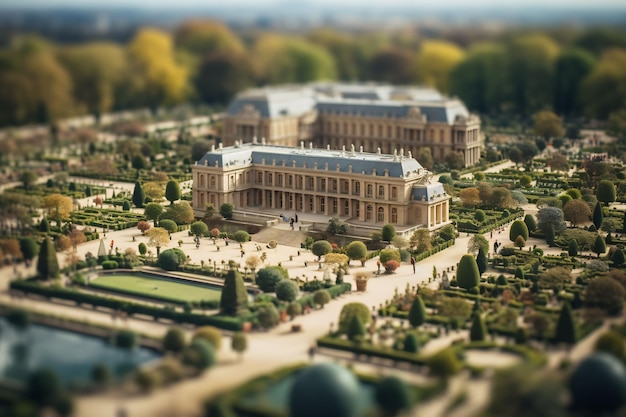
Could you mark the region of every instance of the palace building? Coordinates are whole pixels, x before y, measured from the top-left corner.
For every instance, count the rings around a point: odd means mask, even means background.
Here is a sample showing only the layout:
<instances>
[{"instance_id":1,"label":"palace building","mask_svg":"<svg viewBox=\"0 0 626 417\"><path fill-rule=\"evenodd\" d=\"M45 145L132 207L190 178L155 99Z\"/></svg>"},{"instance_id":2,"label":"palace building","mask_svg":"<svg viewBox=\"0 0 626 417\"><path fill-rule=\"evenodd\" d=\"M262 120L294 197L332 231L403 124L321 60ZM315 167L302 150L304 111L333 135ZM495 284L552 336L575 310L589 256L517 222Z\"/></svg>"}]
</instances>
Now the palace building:
<instances>
[{"instance_id":1,"label":"palace building","mask_svg":"<svg viewBox=\"0 0 626 417\"><path fill-rule=\"evenodd\" d=\"M465 166L475 165L479 160L483 143L478 116L471 114L460 100L443 96L434 89L371 84L314 83L302 85L292 85L255 89L242 92L231 102L224 116L222 138L225 146L232 146L237 141L251 142L254 137L263 138L270 145L298 146L300 142L322 148L340 149L352 145L372 153L381 152L391 154L394 149L404 149L415 155L424 147L430 148L434 161L443 162L450 153L461 153Z\"/></svg>"},{"instance_id":2,"label":"palace building","mask_svg":"<svg viewBox=\"0 0 626 417\"><path fill-rule=\"evenodd\" d=\"M369 153L351 146L349 150L315 149L312 145L296 147L279 146L260 143L254 140L248 143L236 142L234 146L214 148L192 166L193 184L193 208L197 215L202 216L208 203L218 208L224 203L232 203L236 213L273 213L284 212L311 213L338 217L356 228L376 225L378 229L384 224L391 223L405 230L426 227L433 230L449 222L449 197L440 182L430 182L430 172L426 170L412 157L411 152L395 151L392 155L380 153Z\"/></svg>"}]
</instances>

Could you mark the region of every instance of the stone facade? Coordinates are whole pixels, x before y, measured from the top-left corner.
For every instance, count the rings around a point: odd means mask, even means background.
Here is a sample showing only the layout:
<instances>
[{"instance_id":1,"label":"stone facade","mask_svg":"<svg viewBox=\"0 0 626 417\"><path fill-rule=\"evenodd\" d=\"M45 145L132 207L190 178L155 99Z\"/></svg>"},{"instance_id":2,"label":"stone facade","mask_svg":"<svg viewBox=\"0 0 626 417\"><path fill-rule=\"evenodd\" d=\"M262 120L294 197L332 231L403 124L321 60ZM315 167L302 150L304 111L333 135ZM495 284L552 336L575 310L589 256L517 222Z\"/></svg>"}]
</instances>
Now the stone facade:
<instances>
[{"instance_id":1,"label":"stone facade","mask_svg":"<svg viewBox=\"0 0 626 417\"><path fill-rule=\"evenodd\" d=\"M256 138L265 138L266 143L273 145L298 146L300 142L312 143L317 147L337 149L354 145L368 152L392 153L394 149L403 149L417 155L421 148L428 147L435 161L443 162L450 153L459 152L463 155L465 166L471 166L478 162L483 144L479 118L469 113L463 103L458 100L445 97L431 89L362 84L338 84L333 83L290 86L248 90L237 96L230 105L224 117L222 137L225 146L232 146L237 141L249 142Z\"/></svg>"},{"instance_id":2,"label":"stone facade","mask_svg":"<svg viewBox=\"0 0 626 417\"><path fill-rule=\"evenodd\" d=\"M310 145L307 149L302 142L301 147L272 146L256 143L235 144L235 146L215 149L209 152L192 167L193 183L193 208L197 215L202 216L208 203L218 209L222 203L230 203L238 210L262 212L268 209L290 212L321 214L343 218L348 222L382 224L391 223L398 226L422 226L433 230L449 222L449 198L441 183L429 183L430 174L409 153L406 157L403 151L390 155L357 151L352 146L350 150L315 149Z\"/></svg>"}]
</instances>

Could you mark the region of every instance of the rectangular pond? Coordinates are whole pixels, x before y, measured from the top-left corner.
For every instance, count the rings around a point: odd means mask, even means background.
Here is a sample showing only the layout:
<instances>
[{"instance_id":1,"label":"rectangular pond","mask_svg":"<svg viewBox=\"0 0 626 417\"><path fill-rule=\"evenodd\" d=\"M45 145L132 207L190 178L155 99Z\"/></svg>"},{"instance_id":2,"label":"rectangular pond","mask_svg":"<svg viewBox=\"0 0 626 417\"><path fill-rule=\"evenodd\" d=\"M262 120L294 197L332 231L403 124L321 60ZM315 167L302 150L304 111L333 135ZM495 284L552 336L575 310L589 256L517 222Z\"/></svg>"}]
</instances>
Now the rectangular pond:
<instances>
[{"instance_id":1,"label":"rectangular pond","mask_svg":"<svg viewBox=\"0 0 626 417\"><path fill-rule=\"evenodd\" d=\"M222 287L215 285L200 283L195 283L191 281L148 274L140 273L132 273L123 273L103 274L90 280L90 286L140 297L145 297L163 301L178 303L193 302L198 302L204 300L220 300Z\"/></svg>"},{"instance_id":2,"label":"rectangular pond","mask_svg":"<svg viewBox=\"0 0 626 417\"><path fill-rule=\"evenodd\" d=\"M7 321L5 317L0 317L0 379L25 381L30 373L43 367L50 368L56 372L64 384L69 387L83 385L90 382L92 369L97 364L105 364L110 370L113 378L119 378L128 374L138 366L161 357L158 353L148 348L137 347L131 350L123 349L110 344L108 340L55 328L34 324L29 325L25 330L18 330Z\"/></svg>"}]
</instances>

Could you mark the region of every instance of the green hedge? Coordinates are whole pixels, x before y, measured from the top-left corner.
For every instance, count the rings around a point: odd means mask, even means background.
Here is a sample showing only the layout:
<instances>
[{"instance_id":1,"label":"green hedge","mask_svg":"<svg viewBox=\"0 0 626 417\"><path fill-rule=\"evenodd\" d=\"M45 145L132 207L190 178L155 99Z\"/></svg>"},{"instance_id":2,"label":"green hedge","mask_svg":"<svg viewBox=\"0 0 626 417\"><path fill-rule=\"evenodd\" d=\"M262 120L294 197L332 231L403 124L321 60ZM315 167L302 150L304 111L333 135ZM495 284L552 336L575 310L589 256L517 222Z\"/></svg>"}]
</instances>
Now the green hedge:
<instances>
[{"instance_id":1,"label":"green hedge","mask_svg":"<svg viewBox=\"0 0 626 417\"><path fill-rule=\"evenodd\" d=\"M427 365L427 359L421 355L417 354L400 351L390 348L386 348L364 344L366 343L358 344L350 341L327 336L317 339L317 346L319 347L351 352L357 355L361 355L378 357L395 361L404 362L422 366Z\"/></svg>"},{"instance_id":2,"label":"green hedge","mask_svg":"<svg viewBox=\"0 0 626 417\"><path fill-rule=\"evenodd\" d=\"M237 331L241 331L243 327L243 319L239 317L232 317L216 315L211 316L199 314L181 312L168 308L159 307L143 304L133 303L118 299L85 293L74 290L64 288L48 286L42 286L32 282L23 280L17 280L10 283L10 289L22 291L26 293L35 294L48 298L57 298L76 302L78 305L83 304L108 308L125 312L129 315L140 314L151 316L156 320L161 319L168 319L180 323L185 323L199 326L210 325L227 330Z\"/></svg>"}]
</instances>

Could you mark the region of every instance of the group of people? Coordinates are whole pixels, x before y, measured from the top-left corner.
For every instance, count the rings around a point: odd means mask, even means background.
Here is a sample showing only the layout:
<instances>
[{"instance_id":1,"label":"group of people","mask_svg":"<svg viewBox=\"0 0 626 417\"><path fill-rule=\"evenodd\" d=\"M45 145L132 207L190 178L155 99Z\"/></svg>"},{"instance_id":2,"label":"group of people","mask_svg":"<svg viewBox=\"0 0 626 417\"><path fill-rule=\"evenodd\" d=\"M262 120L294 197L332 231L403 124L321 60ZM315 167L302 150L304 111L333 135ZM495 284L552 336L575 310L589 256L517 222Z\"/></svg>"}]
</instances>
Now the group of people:
<instances>
[{"instance_id":1,"label":"group of people","mask_svg":"<svg viewBox=\"0 0 626 417\"><path fill-rule=\"evenodd\" d=\"M283 222L285 222L289 221L290 225L292 230L294 230L294 224L298 222L298 216L296 212L294 215L295 216L289 217L283 214L280 215L281 219L282 217Z\"/></svg>"}]
</instances>

